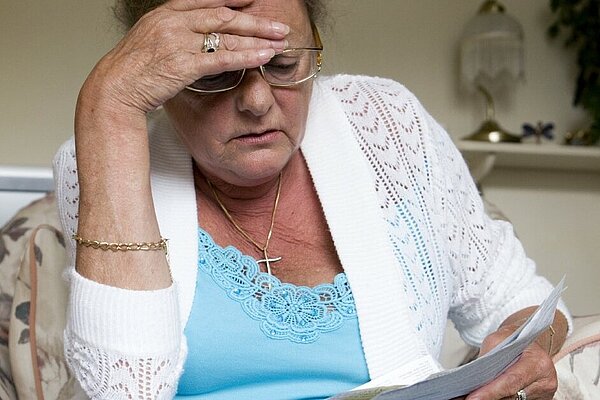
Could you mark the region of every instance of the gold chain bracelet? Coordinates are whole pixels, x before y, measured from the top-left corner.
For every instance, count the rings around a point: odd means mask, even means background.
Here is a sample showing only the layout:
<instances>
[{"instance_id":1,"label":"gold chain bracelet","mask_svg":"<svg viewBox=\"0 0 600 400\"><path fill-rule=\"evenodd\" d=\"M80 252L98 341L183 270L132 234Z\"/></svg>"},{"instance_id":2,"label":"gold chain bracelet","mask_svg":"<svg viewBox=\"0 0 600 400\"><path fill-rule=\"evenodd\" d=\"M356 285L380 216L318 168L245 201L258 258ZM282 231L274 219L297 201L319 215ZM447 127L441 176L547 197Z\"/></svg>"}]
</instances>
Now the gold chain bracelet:
<instances>
[{"instance_id":1,"label":"gold chain bracelet","mask_svg":"<svg viewBox=\"0 0 600 400\"><path fill-rule=\"evenodd\" d=\"M154 251L163 250L167 255L168 251L167 243L168 239L163 238L158 242L149 242L127 243L113 243L95 240L90 240L82 238L76 234L71 237L76 241L78 245L106 251L110 250L111 251Z\"/></svg>"}]
</instances>

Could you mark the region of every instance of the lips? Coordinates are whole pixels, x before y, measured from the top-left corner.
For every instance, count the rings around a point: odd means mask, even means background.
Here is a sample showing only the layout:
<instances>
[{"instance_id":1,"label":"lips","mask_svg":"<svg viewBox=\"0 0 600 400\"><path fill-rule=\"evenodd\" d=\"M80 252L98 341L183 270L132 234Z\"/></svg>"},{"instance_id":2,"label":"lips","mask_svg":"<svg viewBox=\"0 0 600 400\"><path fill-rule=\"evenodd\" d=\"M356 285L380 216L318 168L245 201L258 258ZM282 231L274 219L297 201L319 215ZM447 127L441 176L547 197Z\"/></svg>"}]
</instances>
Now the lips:
<instances>
[{"instance_id":1,"label":"lips","mask_svg":"<svg viewBox=\"0 0 600 400\"><path fill-rule=\"evenodd\" d=\"M267 132L259 133L253 133L241 135L235 138L248 138L259 137L271 131L265 131Z\"/></svg>"},{"instance_id":2,"label":"lips","mask_svg":"<svg viewBox=\"0 0 600 400\"><path fill-rule=\"evenodd\" d=\"M262 132L256 133L248 133L237 136L236 138L251 137L258 137L274 132L276 132L276 130L272 129L270 130L266 130Z\"/></svg>"},{"instance_id":3,"label":"lips","mask_svg":"<svg viewBox=\"0 0 600 400\"><path fill-rule=\"evenodd\" d=\"M253 143L261 143L268 142L272 140L275 140L278 135L281 131L273 129L271 130L266 130L262 132L258 133L248 133L237 136L232 139L244 142Z\"/></svg>"}]
</instances>

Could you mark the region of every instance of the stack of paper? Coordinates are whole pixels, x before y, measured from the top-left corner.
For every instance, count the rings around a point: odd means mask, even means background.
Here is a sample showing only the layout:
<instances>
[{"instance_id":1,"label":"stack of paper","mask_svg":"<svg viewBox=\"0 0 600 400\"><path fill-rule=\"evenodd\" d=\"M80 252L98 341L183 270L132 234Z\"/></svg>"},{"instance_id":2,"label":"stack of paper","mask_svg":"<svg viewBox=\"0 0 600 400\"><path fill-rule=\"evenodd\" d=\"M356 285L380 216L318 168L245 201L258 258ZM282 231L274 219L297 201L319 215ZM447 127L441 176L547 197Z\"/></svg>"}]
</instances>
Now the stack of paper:
<instances>
[{"instance_id":1,"label":"stack of paper","mask_svg":"<svg viewBox=\"0 0 600 400\"><path fill-rule=\"evenodd\" d=\"M335 396L330 400L446 400L466 395L494 379L517 360L524 350L535 340L538 335L548 328L553 321L557 304L564 287L564 277L548 297L528 319L521 327L486 354L465 365L453 369L440 372L430 376L426 380L407 386L397 386L385 379L372 381L351 391Z\"/></svg>"}]
</instances>

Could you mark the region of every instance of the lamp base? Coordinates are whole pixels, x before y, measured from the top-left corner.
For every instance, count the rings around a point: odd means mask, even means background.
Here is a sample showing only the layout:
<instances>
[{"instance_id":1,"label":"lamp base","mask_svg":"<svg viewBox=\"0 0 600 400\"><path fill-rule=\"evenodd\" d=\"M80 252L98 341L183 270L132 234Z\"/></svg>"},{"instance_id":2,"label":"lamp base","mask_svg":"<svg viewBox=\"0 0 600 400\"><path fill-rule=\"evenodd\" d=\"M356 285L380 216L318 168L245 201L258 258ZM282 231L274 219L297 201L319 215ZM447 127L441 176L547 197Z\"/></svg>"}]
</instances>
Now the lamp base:
<instances>
[{"instance_id":1,"label":"lamp base","mask_svg":"<svg viewBox=\"0 0 600 400\"><path fill-rule=\"evenodd\" d=\"M509 133L500 126L494 119L489 119L484 121L478 129L473 133L465 138L465 140L482 141L494 143L504 142L508 142L517 143L521 142L521 138L513 134Z\"/></svg>"}]
</instances>

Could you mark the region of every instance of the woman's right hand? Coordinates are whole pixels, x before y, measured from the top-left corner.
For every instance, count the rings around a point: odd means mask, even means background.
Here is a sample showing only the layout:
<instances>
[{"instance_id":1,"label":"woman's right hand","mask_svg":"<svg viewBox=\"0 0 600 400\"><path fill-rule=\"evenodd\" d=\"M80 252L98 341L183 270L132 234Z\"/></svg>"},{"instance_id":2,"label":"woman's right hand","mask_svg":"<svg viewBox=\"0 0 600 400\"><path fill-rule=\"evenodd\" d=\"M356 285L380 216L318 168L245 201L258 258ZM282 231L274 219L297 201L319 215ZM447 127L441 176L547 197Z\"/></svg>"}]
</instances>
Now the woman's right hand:
<instances>
[{"instance_id":1,"label":"woman's right hand","mask_svg":"<svg viewBox=\"0 0 600 400\"><path fill-rule=\"evenodd\" d=\"M82 94L92 93L96 100L110 105L110 109L146 113L153 110L174 96L201 76L245 68L254 68L266 63L275 53L285 47L285 37L290 30L286 25L236 10L250 4L254 0L172 0L144 15L128 33L96 66L85 83ZM222 41L217 52L203 53L204 33L218 32Z\"/></svg>"},{"instance_id":2,"label":"woman's right hand","mask_svg":"<svg viewBox=\"0 0 600 400\"><path fill-rule=\"evenodd\" d=\"M251 4L253 0L172 0L144 15L115 48L100 60L82 87L78 101L75 120L75 138L80 195L78 229L80 236L87 239L125 242L158 241L161 235L156 217L151 193L149 147L146 122L146 114L173 97L194 81L205 75L244 68L254 68L267 62L278 50L283 49L289 28L282 24L236 10ZM164 254L133 252L117 253L99 251L79 246L77 253L77 272L92 280L117 287L133 289L152 289L168 287L172 281ZM202 52L206 32L218 32L222 38L219 50L211 53Z\"/></svg>"}]
</instances>

